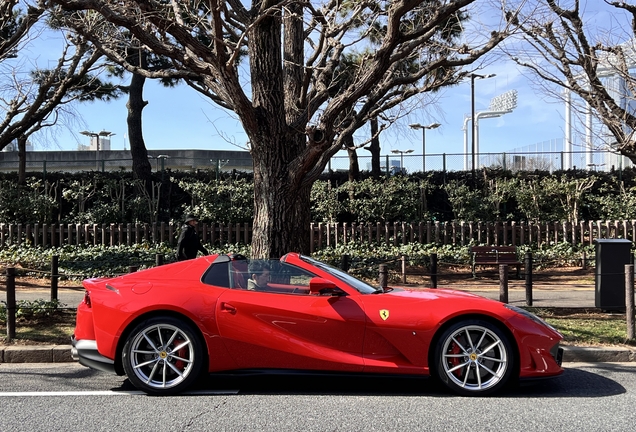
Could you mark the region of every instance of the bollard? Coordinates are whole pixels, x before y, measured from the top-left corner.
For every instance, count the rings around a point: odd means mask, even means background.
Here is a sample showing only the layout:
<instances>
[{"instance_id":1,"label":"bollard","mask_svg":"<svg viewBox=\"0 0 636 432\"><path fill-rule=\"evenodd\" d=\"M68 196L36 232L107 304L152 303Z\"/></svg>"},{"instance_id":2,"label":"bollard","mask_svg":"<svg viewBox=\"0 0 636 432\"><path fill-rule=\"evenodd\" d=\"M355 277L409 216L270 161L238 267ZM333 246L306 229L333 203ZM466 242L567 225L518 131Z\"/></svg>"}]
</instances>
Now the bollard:
<instances>
[{"instance_id":1,"label":"bollard","mask_svg":"<svg viewBox=\"0 0 636 432\"><path fill-rule=\"evenodd\" d=\"M388 284L388 276L387 265L385 264L380 264L379 267L379 274L378 281L381 288L383 289L387 288Z\"/></svg>"},{"instance_id":2,"label":"bollard","mask_svg":"<svg viewBox=\"0 0 636 432\"><path fill-rule=\"evenodd\" d=\"M16 315L16 293L15 280L16 272L14 267L6 267L6 316L7 336L6 341L11 342L15 337Z\"/></svg>"},{"instance_id":3,"label":"bollard","mask_svg":"<svg viewBox=\"0 0 636 432\"><path fill-rule=\"evenodd\" d=\"M345 254L344 253L341 257L340 269L346 272L349 270L349 255Z\"/></svg>"},{"instance_id":4,"label":"bollard","mask_svg":"<svg viewBox=\"0 0 636 432\"><path fill-rule=\"evenodd\" d=\"M402 255L401 258L401 263L402 279L402 283L405 284L407 283L406 267L407 263L407 257L406 255Z\"/></svg>"},{"instance_id":5,"label":"bollard","mask_svg":"<svg viewBox=\"0 0 636 432\"><path fill-rule=\"evenodd\" d=\"M625 276L626 298L626 312L627 334L627 340L633 340L636 338L635 318L634 282L634 264L625 264Z\"/></svg>"},{"instance_id":6,"label":"bollard","mask_svg":"<svg viewBox=\"0 0 636 432\"><path fill-rule=\"evenodd\" d=\"M133 273L137 271L138 270L138 266L129 266L129 273Z\"/></svg>"},{"instance_id":7,"label":"bollard","mask_svg":"<svg viewBox=\"0 0 636 432\"><path fill-rule=\"evenodd\" d=\"M499 301L503 303L508 303L508 264L500 264L499 267L499 274L500 286Z\"/></svg>"},{"instance_id":8,"label":"bollard","mask_svg":"<svg viewBox=\"0 0 636 432\"><path fill-rule=\"evenodd\" d=\"M582 270L587 270L588 265L587 260L586 252L584 250L582 253Z\"/></svg>"},{"instance_id":9,"label":"bollard","mask_svg":"<svg viewBox=\"0 0 636 432\"><path fill-rule=\"evenodd\" d=\"M156 266L160 266L164 264L164 258L163 254L159 253L156 253ZM163 159L162 160L163 162Z\"/></svg>"},{"instance_id":10,"label":"bollard","mask_svg":"<svg viewBox=\"0 0 636 432\"><path fill-rule=\"evenodd\" d=\"M528 306L532 306L533 304L532 270L533 264L532 253L528 251L525 255L525 282L526 304Z\"/></svg>"},{"instance_id":11,"label":"bollard","mask_svg":"<svg viewBox=\"0 0 636 432\"><path fill-rule=\"evenodd\" d=\"M50 297L52 302L58 301L58 290L59 270L59 266L58 264L59 260L59 256L53 255L51 258L51 288Z\"/></svg>"},{"instance_id":12,"label":"bollard","mask_svg":"<svg viewBox=\"0 0 636 432\"><path fill-rule=\"evenodd\" d=\"M438 273L438 258L436 253L434 253L430 255L431 261L431 288L437 288L438 276L437 271Z\"/></svg>"}]
</instances>

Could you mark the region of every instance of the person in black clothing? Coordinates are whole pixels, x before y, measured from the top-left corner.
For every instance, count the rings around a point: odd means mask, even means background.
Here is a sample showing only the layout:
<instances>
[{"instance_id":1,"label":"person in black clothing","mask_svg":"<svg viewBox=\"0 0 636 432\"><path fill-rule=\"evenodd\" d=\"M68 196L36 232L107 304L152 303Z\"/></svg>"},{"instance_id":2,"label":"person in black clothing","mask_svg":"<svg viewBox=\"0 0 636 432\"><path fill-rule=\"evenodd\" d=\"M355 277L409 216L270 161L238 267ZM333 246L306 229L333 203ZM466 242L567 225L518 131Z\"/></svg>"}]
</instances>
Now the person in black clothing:
<instances>
[{"instance_id":1,"label":"person in black clothing","mask_svg":"<svg viewBox=\"0 0 636 432\"><path fill-rule=\"evenodd\" d=\"M198 222L197 218L192 215L188 215L186 218L181 230L177 245L177 260L179 261L196 258L198 250L205 255L209 253L202 245L195 228Z\"/></svg>"}]
</instances>

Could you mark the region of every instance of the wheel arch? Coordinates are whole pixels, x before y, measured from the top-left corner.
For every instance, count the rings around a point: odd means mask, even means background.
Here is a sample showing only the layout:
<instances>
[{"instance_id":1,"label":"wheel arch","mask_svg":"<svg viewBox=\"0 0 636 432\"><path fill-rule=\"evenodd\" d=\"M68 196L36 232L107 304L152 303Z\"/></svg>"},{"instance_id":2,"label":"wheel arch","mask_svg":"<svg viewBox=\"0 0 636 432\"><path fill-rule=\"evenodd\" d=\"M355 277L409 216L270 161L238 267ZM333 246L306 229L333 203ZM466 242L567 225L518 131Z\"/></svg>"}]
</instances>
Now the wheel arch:
<instances>
[{"instance_id":1,"label":"wheel arch","mask_svg":"<svg viewBox=\"0 0 636 432\"><path fill-rule=\"evenodd\" d=\"M513 372L514 377L518 378L520 371L520 347L519 347L512 331L501 321L489 315L476 313L470 313L456 316L443 323L437 330L431 340L431 343L428 350L428 361L430 376L433 377L437 365L434 358L435 348L439 342L441 337L445 330L458 322L477 319L489 322L494 325L506 335L513 346L516 354L515 369Z\"/></svg>"},{"instance_id":2,"label":"wheel arch","mask_svg":"<svg viewBox=\"0 0 636 432\"><path fill-rule=\"evenodd\" d=\"M115 362L115 370L118 375L125 375L125 372L123 368L122 357L123 348L128 338L137 325L143 321L152 318L166 316L182 320L191 325L195 330L199 339L203 343L204 365L209 364L209 348L207 344L207 341L198 325L189 317L187 315L171 310L152 310L137 317L128 324L120 336L117 344Z\"/></svg>"}]
</instances>

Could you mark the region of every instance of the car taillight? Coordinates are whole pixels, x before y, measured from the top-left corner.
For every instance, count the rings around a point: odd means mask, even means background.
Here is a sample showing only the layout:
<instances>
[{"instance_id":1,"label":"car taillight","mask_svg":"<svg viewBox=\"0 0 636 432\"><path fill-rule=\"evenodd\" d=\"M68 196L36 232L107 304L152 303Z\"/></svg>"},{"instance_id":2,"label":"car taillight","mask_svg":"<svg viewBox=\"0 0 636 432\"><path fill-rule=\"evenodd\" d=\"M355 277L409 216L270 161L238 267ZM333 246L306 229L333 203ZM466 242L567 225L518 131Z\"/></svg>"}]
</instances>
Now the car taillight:
<instances>
[{"instance_id":1,"label":"car taillight","mask_svg":"<svg viewBox=\"0 0 636 432\"><path fill-rule=\"evenodd\" d=\"M89 291L85 291L84 298L84 302L89 308L92 307L91 302L90 296L90 292Z\"/></svg>"}]
</instances>

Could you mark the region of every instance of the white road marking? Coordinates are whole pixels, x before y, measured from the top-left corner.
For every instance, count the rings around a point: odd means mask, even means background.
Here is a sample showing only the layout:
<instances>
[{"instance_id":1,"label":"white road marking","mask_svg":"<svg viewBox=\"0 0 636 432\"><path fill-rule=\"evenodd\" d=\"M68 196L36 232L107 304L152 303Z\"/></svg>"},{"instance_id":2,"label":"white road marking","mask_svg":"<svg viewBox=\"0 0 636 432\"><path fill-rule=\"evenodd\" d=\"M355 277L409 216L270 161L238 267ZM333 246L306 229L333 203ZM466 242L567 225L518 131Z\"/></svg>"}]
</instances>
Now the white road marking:
<instances>
[{"instance_id":1,"label":"white road marking","mask_svg":"<svg viewBox=\"0 0 636 432\"><path fill-rule=\"evenodd\" d=\"M20 392L0 392L0 397L44 397L71 396L122 396L145 395L145 393L141 391L116 391L109 390L105 391L44 391L40 392L36 391ZM201 390L197 391L187 392L180 393L180 396L203 395L233 395L238 394L239 390L220 390L216 391Z\"/></svg>"}]
</instances>

